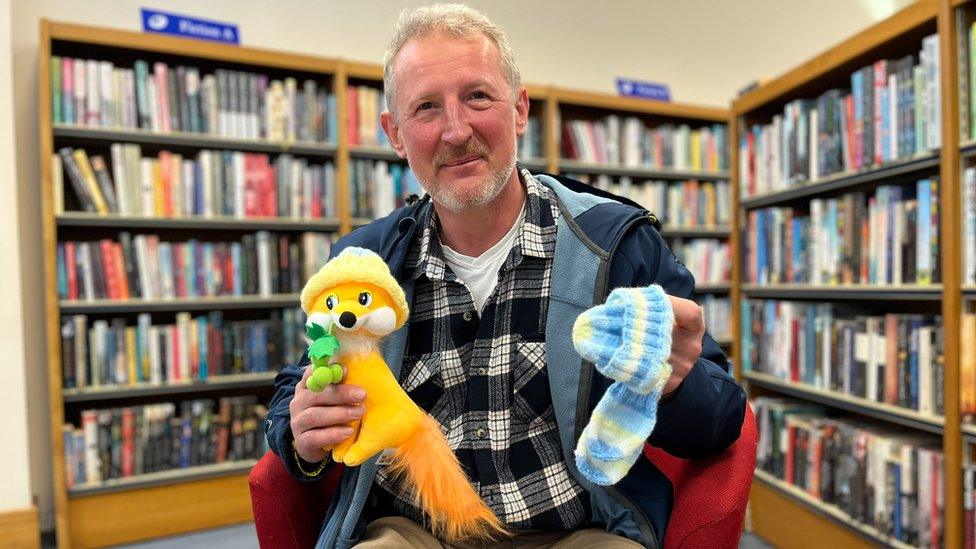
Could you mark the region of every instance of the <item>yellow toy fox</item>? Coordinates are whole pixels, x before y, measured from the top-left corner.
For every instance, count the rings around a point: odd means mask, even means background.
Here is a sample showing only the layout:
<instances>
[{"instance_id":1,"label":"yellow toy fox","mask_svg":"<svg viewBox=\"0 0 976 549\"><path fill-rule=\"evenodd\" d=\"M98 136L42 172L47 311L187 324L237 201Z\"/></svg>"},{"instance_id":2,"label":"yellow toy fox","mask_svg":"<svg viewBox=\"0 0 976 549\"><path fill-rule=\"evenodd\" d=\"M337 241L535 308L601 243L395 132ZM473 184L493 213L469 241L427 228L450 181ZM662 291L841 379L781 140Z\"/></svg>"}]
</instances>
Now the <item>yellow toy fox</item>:
<instances>
[{"instance_id":1,"label":"yellow toy fox","mask_svg":"<svg viewBox=\"0 0 976 549\"><path fill-rule=\"evenodd\" d=\"M301 304L308 317L309 326L318 325L320 335L326 329L339 343L331 360L342 364L346 371L345 382L363 387L366 391L364 417L351 423L353 436L331 448L333 461L356 467L384 449L395 448L388 467L393 476L402 480L405 488L413 492L415 504L426 512L430 519L432 533L451 543L471 538L489 539L507 533L502 524L473 489L436 421L415 404L400 386L379 352L378 343L382 337L402 327L409 313L404 293L382 259L372 251L350 246L328 262L308 281L301 294ZM326 361L317 366L308 380L310 389L319 390L333 380L337 368Z\"/></svg>"}]
</instances>

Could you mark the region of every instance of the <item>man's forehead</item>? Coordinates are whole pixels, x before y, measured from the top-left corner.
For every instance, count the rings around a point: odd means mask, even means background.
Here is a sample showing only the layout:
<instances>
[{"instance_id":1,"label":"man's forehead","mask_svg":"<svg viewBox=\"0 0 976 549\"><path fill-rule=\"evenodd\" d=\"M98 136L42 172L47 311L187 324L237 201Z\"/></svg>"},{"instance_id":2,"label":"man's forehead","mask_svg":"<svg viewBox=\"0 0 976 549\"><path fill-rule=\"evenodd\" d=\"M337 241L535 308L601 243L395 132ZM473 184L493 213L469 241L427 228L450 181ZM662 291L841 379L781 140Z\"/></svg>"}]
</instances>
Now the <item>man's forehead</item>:
<instances>
[{"instance_id":1,"label":"man's forehead","mask_svg":"<svg viewBox=\"0 0 976 549\"><path fill-rule=\"evenodd\" d=\"M436 32L429 35L411 38L404 44L394 60L393 71L398 72L405 69L435 63L439 60L450 60L452 55L456 54L456 47L473 46L477 56L483 56L491 64L497 63L500 67L500 53L496 45L483 34L464 35L460 36L441 32Z\"/></svg>"}]
</instances>

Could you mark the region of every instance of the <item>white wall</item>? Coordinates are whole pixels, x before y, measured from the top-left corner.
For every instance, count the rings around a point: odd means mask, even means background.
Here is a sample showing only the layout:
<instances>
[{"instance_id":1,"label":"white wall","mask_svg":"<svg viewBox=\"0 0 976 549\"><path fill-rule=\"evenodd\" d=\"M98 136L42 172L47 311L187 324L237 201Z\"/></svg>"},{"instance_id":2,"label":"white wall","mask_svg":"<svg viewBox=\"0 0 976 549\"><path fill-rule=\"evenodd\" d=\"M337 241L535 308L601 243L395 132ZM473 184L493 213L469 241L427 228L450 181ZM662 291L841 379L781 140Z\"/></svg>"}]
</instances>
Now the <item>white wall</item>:
<instances>
[{"instance_id":1,"label":"white wall","mask_svg":"<svg viewBox=\"0 0 976 549\"><path fill-rule=\"evenodd\" d=\"M726 106L737 88L759 77L773 77L908 4L910 0L621 0L598 3L588 0L471 0L469 4L483 11L506 30L526 82L614 93L614 77L623 76L670 84L674 101ZM0 0L0 7L12 2L16 139L10 140L0 112L0 178L12 169L2 155L16 155L18 211L1 217L0 247L14 254L19 243L22 278L0 286L0 295L22 296L31 306L24 309L22 323L16 320L20 307L4 307L3 315L14 315L1 337L20 341L22 329L33 361L25 366L21 355L6 355L21 361L20 378L26 366L29 388L30 452L35 490L41 494L42 523L50 528L51 495L49 433L44 357L40 220L39 170L36 150L38 21L42 17L69 22L139 30L139 7L146 6L239 24L244 45L379 63L400 9L422 3L399 0L304 0L201 3L193 0ZM0 416L19 424L25 420L4 393L22 385L1 384L0 413L9 405L16 409ZM22 457L0 452L0 470L16 470ZM9 25L0 32L3 49L10 45ZM22 437L14 437L14 444L28 445ZM7 70L4 57L0 54L0 68ZM2 187L14 179L3 177ZM19 228L12 224L20 213ZM0 207L15 208L12 201ZM0 82L9 82L0 71Z\"/></svg>"},{"instance_id":2,"label":"white wall","mask_svg":"<svg viewBox=\"0 0 976 549\"><path fill-rule=\"evenodd\" d=\"M4 418L5 425L3 431L7 446L0 457L0 467L7 481L0 485L0 512L11 510L22 510L32 505L29 456L26 443L28 435L25 374L25 358L22 287L19 256L22 244L19 235L17 188L14 164L18 150L14 132L14 112L11 53L11 0L0 0L0 259L0 328L0 397L0 417Z\"/></svg>"}]
</instances>

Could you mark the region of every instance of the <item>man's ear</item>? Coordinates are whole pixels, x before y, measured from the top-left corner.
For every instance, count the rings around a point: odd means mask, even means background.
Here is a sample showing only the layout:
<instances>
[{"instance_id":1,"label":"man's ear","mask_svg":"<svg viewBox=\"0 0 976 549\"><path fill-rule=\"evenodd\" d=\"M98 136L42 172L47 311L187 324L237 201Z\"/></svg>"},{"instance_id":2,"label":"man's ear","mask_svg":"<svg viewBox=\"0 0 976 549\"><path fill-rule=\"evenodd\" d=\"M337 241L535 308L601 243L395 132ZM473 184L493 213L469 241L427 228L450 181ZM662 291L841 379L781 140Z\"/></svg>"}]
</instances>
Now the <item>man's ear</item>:
<instances>
[{"instance_id":1,"label":"man's ear","mask_svg":"<svg viewBox=\"0 0 976 549\"><path fill-rule=\"evenodd\" d=\"M524 134L526 128L529 111L529 100L526 88L524 86L520 88L515 104L516 116L516 129L518 137Z\"/></svg>"},{"instance_id":2,"label":"man's ear","mask_svg":"<svg viewBox=\"0 0 976 549\"><path fill-rule=\"evenodd\" d=\"M388 111L384 111L381 115L381 123L390 143L397 154L402 159L406 159L405 149L399 131L399 127L395 120L394 115Z\"/></svg>"}]
</instances>

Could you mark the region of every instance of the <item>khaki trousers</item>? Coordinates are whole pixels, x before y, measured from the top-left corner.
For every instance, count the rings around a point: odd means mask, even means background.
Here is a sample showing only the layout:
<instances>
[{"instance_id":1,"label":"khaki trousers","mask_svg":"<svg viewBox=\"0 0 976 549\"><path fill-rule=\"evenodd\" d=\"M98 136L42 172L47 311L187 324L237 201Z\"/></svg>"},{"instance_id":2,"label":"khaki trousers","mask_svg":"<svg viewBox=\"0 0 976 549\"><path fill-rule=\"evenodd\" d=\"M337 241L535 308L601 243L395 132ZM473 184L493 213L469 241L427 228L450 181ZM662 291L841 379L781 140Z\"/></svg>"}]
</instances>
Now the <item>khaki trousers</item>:
<instances>
[{"instance_id":1,"label":"khaki trousers","mask_svg":"<svg viewBox=\"0 0 976 549\"><path fill-rule=\"evenodd\" d=\"M643 547L634 541L596 529L588 529L573 531L520 533L514 539L488 544L471 544L449 545L439 540L424 528L413 521L403 517L390 516L376 520L367 525L366 534L361 542L354 547L358 549L429 548L458 549L495 548L539 549L544 548L567 549L579 548L596 549L629 549Z\"/></svg>"}]
</instances>

